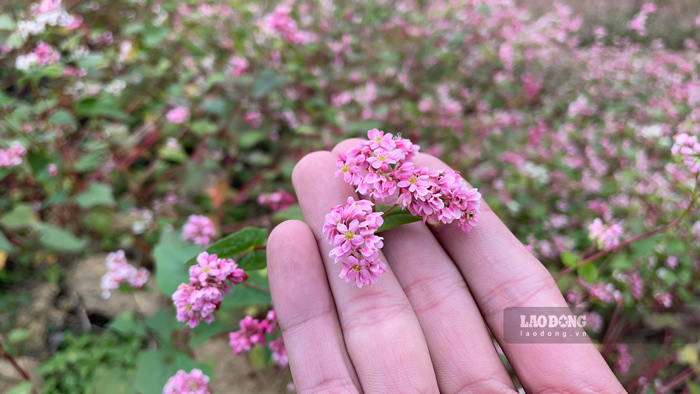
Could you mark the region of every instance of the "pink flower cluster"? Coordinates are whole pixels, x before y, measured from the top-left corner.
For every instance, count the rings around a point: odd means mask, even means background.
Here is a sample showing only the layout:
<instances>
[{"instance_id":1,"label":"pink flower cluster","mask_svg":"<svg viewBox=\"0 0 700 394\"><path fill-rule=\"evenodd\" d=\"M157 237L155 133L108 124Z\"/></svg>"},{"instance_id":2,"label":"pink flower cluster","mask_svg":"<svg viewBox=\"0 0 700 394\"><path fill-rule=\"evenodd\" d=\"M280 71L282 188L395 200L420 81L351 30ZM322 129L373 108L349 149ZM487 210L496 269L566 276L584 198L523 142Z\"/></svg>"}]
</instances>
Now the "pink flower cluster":
<instances>
[{"instance_id":1,"label":"pink flower cluster","mask_svg":"<svg viewBox=\"0 0 700 394\"><path fill-rule=\"evenodd\" d=\"M367 200L361 200L355 201L352 197L348 197L346 204L334 206L326 217L323 229L323 233L334 247L329 254L335 261L343 263L343 268L339 276L347 282L353 282L354 286L362 287L376 282L381 274L386 273L386 266L379 258L378 252L383 246L383 238L374 234L383 223L382 212L373 212L373 203Z\"/></svg>"},{"instance_id":2,"label":"pink flower cluster","mask_svg":"<svg viewBox=\"0 0 700 394\"><path fill-rule=\"evenodd\" d=\"M345 182L357 187L357 192L379 201L384 201L398 194L398 204L413 215L423 218L424 223L435 224L448 224L456 220L463 231L468 232L480 221L479 211L481 196L476 189L470 189L461 177L459 172L443 170L430 171L424 166L416 168L410 160L417 154L419 147L409 140L375 129L368 131L368 141L364 141L345 154L341 154L337 164L336 178L342 176Z\"/></svg>"},{"instance_id":3,"label":"pink flower cluster","mask_svg":"<svg viewBox=\"0 0 700 394\"><path fill-rule=\"evenodd\" d=\"M216 254L210 254L202 251L197 257L197 264L189 267L190 283L182 283L172 297L176 308L178 321L185 322L193 329L202 320L209 324L215 320L213 312L219 308L224 296L230 293L231 289L229 282L235 286L249 278L243 269L238 268L237 263L231 259L219 259Z\"/></svg>"},{"instance_id":4,"label":"pink flower cluster","mask_svg":"<svg viewBox=\"0 0 700 394\"><path fill-rule=\"evenodd\" d=\"M617 344L616 348L618 356L615 362L615 365L618 370L620 374L624 375L628 373L632 363L633 359L629 352L627 344Z\"/></svg>"},{"instance_id":5,"label":"pink flower cluster","mask_svg":"<svg viewBox=\"0 0 700 394\"><path fill-rule=\"evenodd\" d=\"M198 369L192 369L188 374L183 370L179 370L176 374L169 379L163 390L163 394L211 394L208 387L208 383L210 378Z\"/></svg>"},{"instance_id":6,"label":"pink flower cluster","mask_svg":"<svg viewBox=\"0 0 700 394\"><path fill-rule=\"evenodd\" d=\"M259 195L258 200L258 204L262 205L273 211L283 211L287 209L289 205L293 204L295 201L294 197L286 191L281 189L273 193L268 193Z\"/></svg>"},{"instance_id":7,"label":"pink flower cluster","mask_svg":"<svg viewBox=\"0 0 700 394\"><path fill-rule=\"evenodd\" d=\"M26 155L26 150L18 141L14 141L9 148L5 149L0 149L0 167L12 167L18 165L22 162L22 156Z\"/></svg>"},{"instance_id":8,"label":"pink flower cluster","mask_svg":"<svg viewBox=\"0 0 700 394\"><path fill-rule=\"evenodd\" d=\"M147 281L149 276L149 271L144 268L138 269L128 263L123 250L108 254L106 260L107 272L102 278L101 283L101 287L103 291L102 296L104 299L111 297L111 292L119 288L121 283L125 283L134 288L139 289L143 287Z\"/></svg>"},{"instance_id":9,"label":"pink flower cluster","mask_svg":"<svg viewBox=\"0 0 700 394\"><path fill-rule=\"evenodd\" d=\"M292 44L305 44L314 41L316 37L313 33L300 30L295 21L291 16L291 10L289 6L285 5L278 5L271 14L267 15L261 22L260 24L264 31L274 34L279 34L288 42Z\"/></svg>"},{"instance_id":10,"label":"pink flower cluster","mask_svg":"<svg viewBox=\"0 0 700 394\"><path fill-rule=\"evenodd\" d=\"M619 244L622 233L622 227L619 223L615 223L607 225L599 218L596 218L588 227L590 239L597 244L600 249L607 249L615 246Z\"/></svg>"},{"instance_id":11,"label":"pink flower cluster","mask_svg":"<svg viewBox=\"0 0 700 394\"><path fill-rule=\"evenodd\" d=\"M641 36L646 36L646 23L649 14L656 12L656 5L653 3L645 3L642 7L639 13L635 15L633 19L627 23L627 28L635 31Z\"/></svg>"},{"instance_id":12,"label":"pink flower cluster","mask_svg":"<svg viewBox=\"0 0 700 394\"><path fill-rule=\"evenodd\" d=\"M166 117L169 122L176 124L180 124L186 121L190 116L190 112L188 108L179 106L181 107L176 107L170 110L166 113Z\"/></svg>"},{"instance_id":13,"label":"pink flower cluster","mask_svg":"<svg viewBox=\"0 0 700 394\"><path fill-rule=\"evenodd\" d=\"M249 67L249 62L246 58L238 56L234 56L229 59L229 64L231 68L231 74L236 77L243 75L246 73Z\"/></svg>"},{"instance_id":14,"label":"pink flower cluster","mask_svg":"<svg viewBox=\"0 0 700 394\"><path fill-rule=\"evenodd\" d=\"M685 133L679 133L674 138L674 144L671 150L672 154L680 156L687 167L692 174L700 174L700 144L697 139L697 135L692 137Z\"/></svg>"},{"instance_id":15,"label":"pink flower cluster","mask_svg":"<svg viewBox=\"0 0 700 394\"><path fill-rule=\"evenodd\" d=\"M274 310L270 310L267 314L266 318L261 320L256 319L251 316L247 316L239 322L240 329L229 334L229 344L236 355L249 351L257 344L264 347L267 342L267 335L275 331L277 324L277 318ZM272 352L272 358L279 366L284 367L289 363L282 336L270 342L268 346Z\"/></svg>"},{"instance_id":16,"label":"pink flower cluster","mask_svg":"<svg viewBox=\"0 0 700 394\"><path fill-rule=\"evenodd\" d=\"M212 221L208 217L201 215L190 215L187 222L184 225L182 231L182 239L199 245L206 246L210 244L216 233L216 230Z\"/></svg>"}]
</instances>

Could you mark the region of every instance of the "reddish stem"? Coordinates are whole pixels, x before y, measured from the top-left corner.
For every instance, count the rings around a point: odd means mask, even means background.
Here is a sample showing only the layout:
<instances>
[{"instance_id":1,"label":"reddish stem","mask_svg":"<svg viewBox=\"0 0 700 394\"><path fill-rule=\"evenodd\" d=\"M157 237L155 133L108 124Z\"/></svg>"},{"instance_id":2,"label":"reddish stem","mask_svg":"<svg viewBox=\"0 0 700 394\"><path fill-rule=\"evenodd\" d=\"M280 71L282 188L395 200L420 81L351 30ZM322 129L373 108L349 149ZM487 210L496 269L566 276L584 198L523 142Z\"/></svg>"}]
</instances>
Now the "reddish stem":
<instances>
[{"instance_id":1,"label":"reddish stem","mask_svg":"<svg viewBox=\"0 0 700 394\"><path fill-rule=\"evenodd\" d=\"M6 352L1 342L0 345L0 352L3 356L21 376L25 381L31 381L31 379L27 372L22 368L10 354Z\"/></svg>"},{"instance_id":2,"label":"reddish stem","mask_svg":"<svg viewBox=\"0 0 700 394\"><path fill-rule=\"evenodd\" d=\"M659 390L660 394L666 393L672 390L677 386L684 382L687 377L691 376L694 372L692 367L688 367L683 371L671 380Z\"/></svg>"},{"instance_id":3,"label":"reddish stem","mask_svg":"<svg viewBox=\"0 0 700 394\"><path fill-rule=\"evenodd\" d=\"M568 266L560 271L555 277L555 281L558 280L574 268L577 268L585 264L596 260L608 254L624 247L639 240L647 238L663 232L677 225L693 207L695 203L695 196L683 213L669 224L651 231L638 235L607 249L594 254L578 262L575 267Z\"/></svg>"}]
</instances>

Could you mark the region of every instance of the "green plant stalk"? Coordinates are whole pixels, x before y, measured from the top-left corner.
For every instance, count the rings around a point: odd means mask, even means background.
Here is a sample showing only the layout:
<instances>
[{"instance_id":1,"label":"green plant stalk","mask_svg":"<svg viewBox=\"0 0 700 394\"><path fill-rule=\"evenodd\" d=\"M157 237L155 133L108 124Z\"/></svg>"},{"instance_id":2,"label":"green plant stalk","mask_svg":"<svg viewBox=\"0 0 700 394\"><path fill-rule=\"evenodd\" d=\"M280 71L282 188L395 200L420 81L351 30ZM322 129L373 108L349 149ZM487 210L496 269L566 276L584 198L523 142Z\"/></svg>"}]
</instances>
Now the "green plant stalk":
<instances>
[{"instance_id":1,"label":"green plant stalk","mask_svg":"<svg viewBox=\"0 0 700 394\"><path fill-rule=\"evenodd\" d=\"M558 280L574 268L577 268L585 264L596 260L606 255L642 239L648 238L655 235L663 232L675 226L687 215L694 205L697 199L694 195L692 200L682 214L670 223L654 230L638 235L618 244L618 245L612 247L601 251L579 261L574 267L569 266L561 270L555 277L555 281Z\"/></svg>"}]
</instances>

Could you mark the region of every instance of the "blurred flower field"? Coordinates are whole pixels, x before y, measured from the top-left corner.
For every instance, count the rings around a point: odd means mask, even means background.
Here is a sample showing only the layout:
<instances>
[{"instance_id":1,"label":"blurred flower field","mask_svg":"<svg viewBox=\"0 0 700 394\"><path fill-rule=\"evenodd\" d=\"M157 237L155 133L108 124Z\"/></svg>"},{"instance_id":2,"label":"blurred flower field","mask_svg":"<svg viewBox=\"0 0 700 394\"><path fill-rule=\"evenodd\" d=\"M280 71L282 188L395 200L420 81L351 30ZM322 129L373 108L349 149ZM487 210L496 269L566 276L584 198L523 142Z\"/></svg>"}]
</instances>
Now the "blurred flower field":
<instances>
[{"instance_id":1,"label":"blurred flower field","mask_svg":"<svg viewBox=\"0 0 700 394\"><path fill-rule=\"evenodd\" d=\"M289 178L296 162L305 154L378 129L405 136L458 170L516 235L551 272L571 305L586 307L598 325L592 333L611 341L653 330L663 334L642 345L600 345L601 352L629 392L641 393L700 393L700 340L691 323L646 309L615 326L605 314L613 306L698 307L700 296L700 216L697 209L697 179L700 172L700 8L683 22L690 27L679 45L671 48L645 29L674 2L640 3L614 28L599 26L560 3L534 14L512 0L289 2L137 0L113 1L43 0L39 2L11 2L0 4L0 353L10 356L0 367L0 391L12 393L161 393L169 378L181 370L201 369L215 392L285 392L293 390L267 287L263 246L270 229L287 218L303 219ZM177 320L171 296L188 277L187 263L207 246L232 233L250 254L229 269L231 283L250 277L227 294L215 321L192 328ZM224 356L247 371L231 378L212 354L197 349L225 342ZM244 352L239 339L248 329L265 333Z\"/></svg>"}]
</instances>

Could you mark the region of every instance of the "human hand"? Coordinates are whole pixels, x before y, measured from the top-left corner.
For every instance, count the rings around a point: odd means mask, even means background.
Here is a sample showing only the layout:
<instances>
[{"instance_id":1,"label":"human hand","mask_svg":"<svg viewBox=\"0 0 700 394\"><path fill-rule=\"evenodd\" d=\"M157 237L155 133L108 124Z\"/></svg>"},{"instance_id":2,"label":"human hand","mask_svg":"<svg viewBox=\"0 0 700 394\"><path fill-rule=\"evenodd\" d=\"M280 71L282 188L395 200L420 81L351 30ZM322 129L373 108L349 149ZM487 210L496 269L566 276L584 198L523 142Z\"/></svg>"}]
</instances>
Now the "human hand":
<instances>
[{"instance_id":1,"label":"human hand","mask_svg":"<svg viewBox=\"0 0 700 394\"><path fill-rule=\"evenodd\" d=\"M274 228L268 242L268 265L272 298L283 335L297 392L442 393L497 393L516 392L515 387L493 344L489 330L499 343L526 392L541 393L621 393L625 392L593 344L514 344L504 342L503 311L507 306L567 307L566 303L549 272L517 239L483 202L481 210L482 222L467 235L454 224L432 227L419 222L403 225L382 233L384 246L380 255L388 270L375 284L362 288L352 287L337 277L340 270L328 256L331 247L322 232L325 216L332 206L344 203L348 196L358 197L353 188L333 175L338 154L356 145L358 140L347 140L335 147L333 152L322 151L307 155L295 167L292 179L306 222L287 221ZM449 169L442 161L426 154L420 154L412 160L431 169Z\"/></svg>"}]
</instances>

